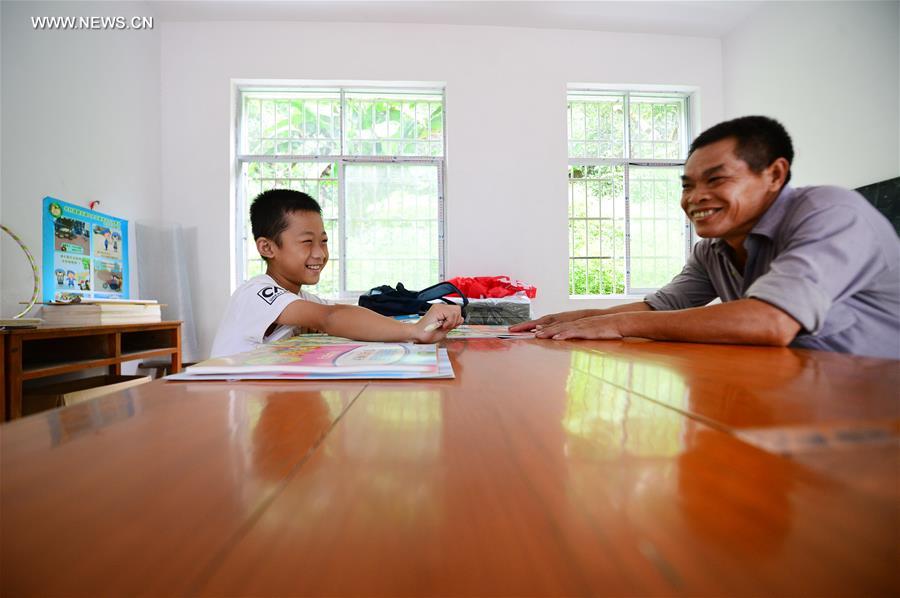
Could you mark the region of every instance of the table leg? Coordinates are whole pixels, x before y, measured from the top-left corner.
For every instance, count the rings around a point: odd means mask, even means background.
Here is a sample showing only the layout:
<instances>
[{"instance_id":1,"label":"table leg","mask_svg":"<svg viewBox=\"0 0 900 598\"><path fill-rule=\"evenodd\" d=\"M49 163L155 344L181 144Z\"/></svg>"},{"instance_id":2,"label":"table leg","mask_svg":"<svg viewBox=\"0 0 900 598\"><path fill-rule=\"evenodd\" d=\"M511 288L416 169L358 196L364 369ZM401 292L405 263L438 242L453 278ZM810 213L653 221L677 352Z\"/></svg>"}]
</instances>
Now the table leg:
<instances>
[{"instance_id":1,"label":"table leg","mask_svg":"<svg viewBox=\"0 0 900 598\"><path fill-rule=\"evenodd\" d=\"M176 352L171 355L171 366L169 370L171 374L179 373L182 366L181 349L181 325L180 323L172 330L175 337L175 342Z\"/></svg>"},{"instance_id":2,"label":"table leg","mask_svg":"<svg viewBox=\"0 0 900 598\"><path fill-rule=\"evenodd\" d=\"M121 339L119 333L115 333L107 335L107 353L117 359L116 362L108 366L108 374L116 376L121 375Z\"/></svg>"}]
</instances>

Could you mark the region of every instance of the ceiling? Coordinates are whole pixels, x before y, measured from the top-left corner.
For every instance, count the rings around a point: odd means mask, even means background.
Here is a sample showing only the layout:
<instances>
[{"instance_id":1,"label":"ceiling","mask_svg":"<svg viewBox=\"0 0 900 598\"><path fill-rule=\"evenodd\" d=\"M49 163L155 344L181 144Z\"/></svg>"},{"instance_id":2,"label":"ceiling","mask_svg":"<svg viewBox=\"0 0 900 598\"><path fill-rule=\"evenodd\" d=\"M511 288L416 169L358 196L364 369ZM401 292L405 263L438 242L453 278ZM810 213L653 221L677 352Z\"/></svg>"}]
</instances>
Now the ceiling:
<instances>
[{"instance_id":1,"label":"ceiling","mask_svg":"<svg viewBox=\"0 0 900 598\"><path fill-rule=\"evenodd\" d=\"M519 27L663 34L709 37L720 37L726 34L765 2L740 0L676 1L633 0L627 1L496 1L462 0L450 1L266 0L152 0L156 17L162 21L276 21L405 23Z\"/></svg>"}]
</instances>

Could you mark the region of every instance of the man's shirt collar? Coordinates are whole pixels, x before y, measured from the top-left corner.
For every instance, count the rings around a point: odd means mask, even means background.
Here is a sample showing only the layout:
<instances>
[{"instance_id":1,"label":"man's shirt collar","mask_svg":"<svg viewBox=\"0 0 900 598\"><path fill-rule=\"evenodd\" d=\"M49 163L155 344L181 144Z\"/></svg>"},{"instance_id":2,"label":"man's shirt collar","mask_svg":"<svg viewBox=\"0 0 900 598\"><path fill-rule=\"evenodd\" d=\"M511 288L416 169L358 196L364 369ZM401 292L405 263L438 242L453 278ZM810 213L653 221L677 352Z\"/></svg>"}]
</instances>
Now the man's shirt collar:
<instances>
[{"instance_id":1,"label":"man's shirt collar","mask_svg":"<svg viewBox=\"0 0 900 598\"><path fill-rule=\"evenodd\" d=\"M779 193L779 194L749 233L751 235L760 235L771 239L775 236L795 190L786 184Z\"/></svg>"}]
</instances>

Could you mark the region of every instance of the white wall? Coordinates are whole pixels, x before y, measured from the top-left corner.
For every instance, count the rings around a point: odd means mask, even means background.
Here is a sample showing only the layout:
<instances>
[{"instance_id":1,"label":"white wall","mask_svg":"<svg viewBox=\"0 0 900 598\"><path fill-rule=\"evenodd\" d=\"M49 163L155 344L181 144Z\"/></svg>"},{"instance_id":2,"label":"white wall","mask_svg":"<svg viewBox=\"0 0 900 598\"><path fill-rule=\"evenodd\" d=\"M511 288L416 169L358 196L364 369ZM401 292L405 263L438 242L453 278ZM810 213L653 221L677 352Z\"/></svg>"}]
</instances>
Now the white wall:
<instances>
[{"instance_id":1,"label":"white wall","mask_svg":"<svg viewBox=\"0 0 900 598\"><path fill-rule=\"evenodd\" d=\"M34 31L29 17L41 15L78 16L150 16L152 8L144 3L48 3L0 2L2 13L2 139L2 179L0 201L3 223L18 232L40 261L42 198L48 195L86 206L90 200L100 200L100 211L131 220L160 218L160 30L144 31ZM17 302L29 299L32 287L31 271L19 249L5 237L0 272L0 313L9 317L18 312Z\"/></svg>"},{"instance_id":2,"label":"white wall","mask_svg":"<svg viewBox=\"0 0 900 598\"><path fill-rule=\"evenodd\" d=\"M448 276L507 274L533 283L540 289L534 310L543 312L600 304L596 301L572 301L567 297L566 84L570 82L683 85L700 89L702 127L718 121L723 114L719 39L487 27L365 24L241 23L184 23L166 23L162 28L162 156L164 210L197 232L196 281L203 292L195 306L201 345L208 349L229 295L229 172L230 80L256 78L318 80L439 81L446 82L448 143L446 197L447 236L446 271Z\"/></svg>"},{"instance_id":3,"label":"white wall","mask_svg":"<svg viewBox=\"0 0 900 598\"><path fill-rule=\"evenodd\" d=\"M774 2L768 3L723 39L725 113L728 118L749 114L765 114L779 119L792 135L795 143L794 184L833 184L856 187L900 175L900 12L899 2Z\"/></svg>"}]
</instances>

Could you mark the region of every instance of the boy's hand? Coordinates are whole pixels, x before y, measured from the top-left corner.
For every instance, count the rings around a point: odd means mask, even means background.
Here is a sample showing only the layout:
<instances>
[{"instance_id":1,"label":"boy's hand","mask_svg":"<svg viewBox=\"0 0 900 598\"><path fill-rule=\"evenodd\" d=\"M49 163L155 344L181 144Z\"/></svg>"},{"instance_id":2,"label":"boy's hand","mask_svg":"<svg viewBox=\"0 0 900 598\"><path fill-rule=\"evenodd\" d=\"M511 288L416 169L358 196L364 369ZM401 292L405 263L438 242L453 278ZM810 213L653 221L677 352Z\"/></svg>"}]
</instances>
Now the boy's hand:
<instances>
[{"instance_id":1,"label":"boy's hand","mask_svg":"<svg viewBox=\"0 0 900 598\"><path fill-rule=\"evenodd\" d=\"M539 331L547 327L578 320L586 315L580 310L575 311L561 312L544 316L538 319L513 325L509 327L509 332L516 332Z\"/></svg>"},{"instance_id":2,"label":"boy's hand","mask_svg":"<svg viewBox=\"0 0 900 598\"><path fill-rule=\"evenodd\" d=\"M413 340L418 343L435 343L445 338L447 333L463 322L460 307L443 304L435 304L428 311L414 326Z\"/></svg>"}]
</instances>

